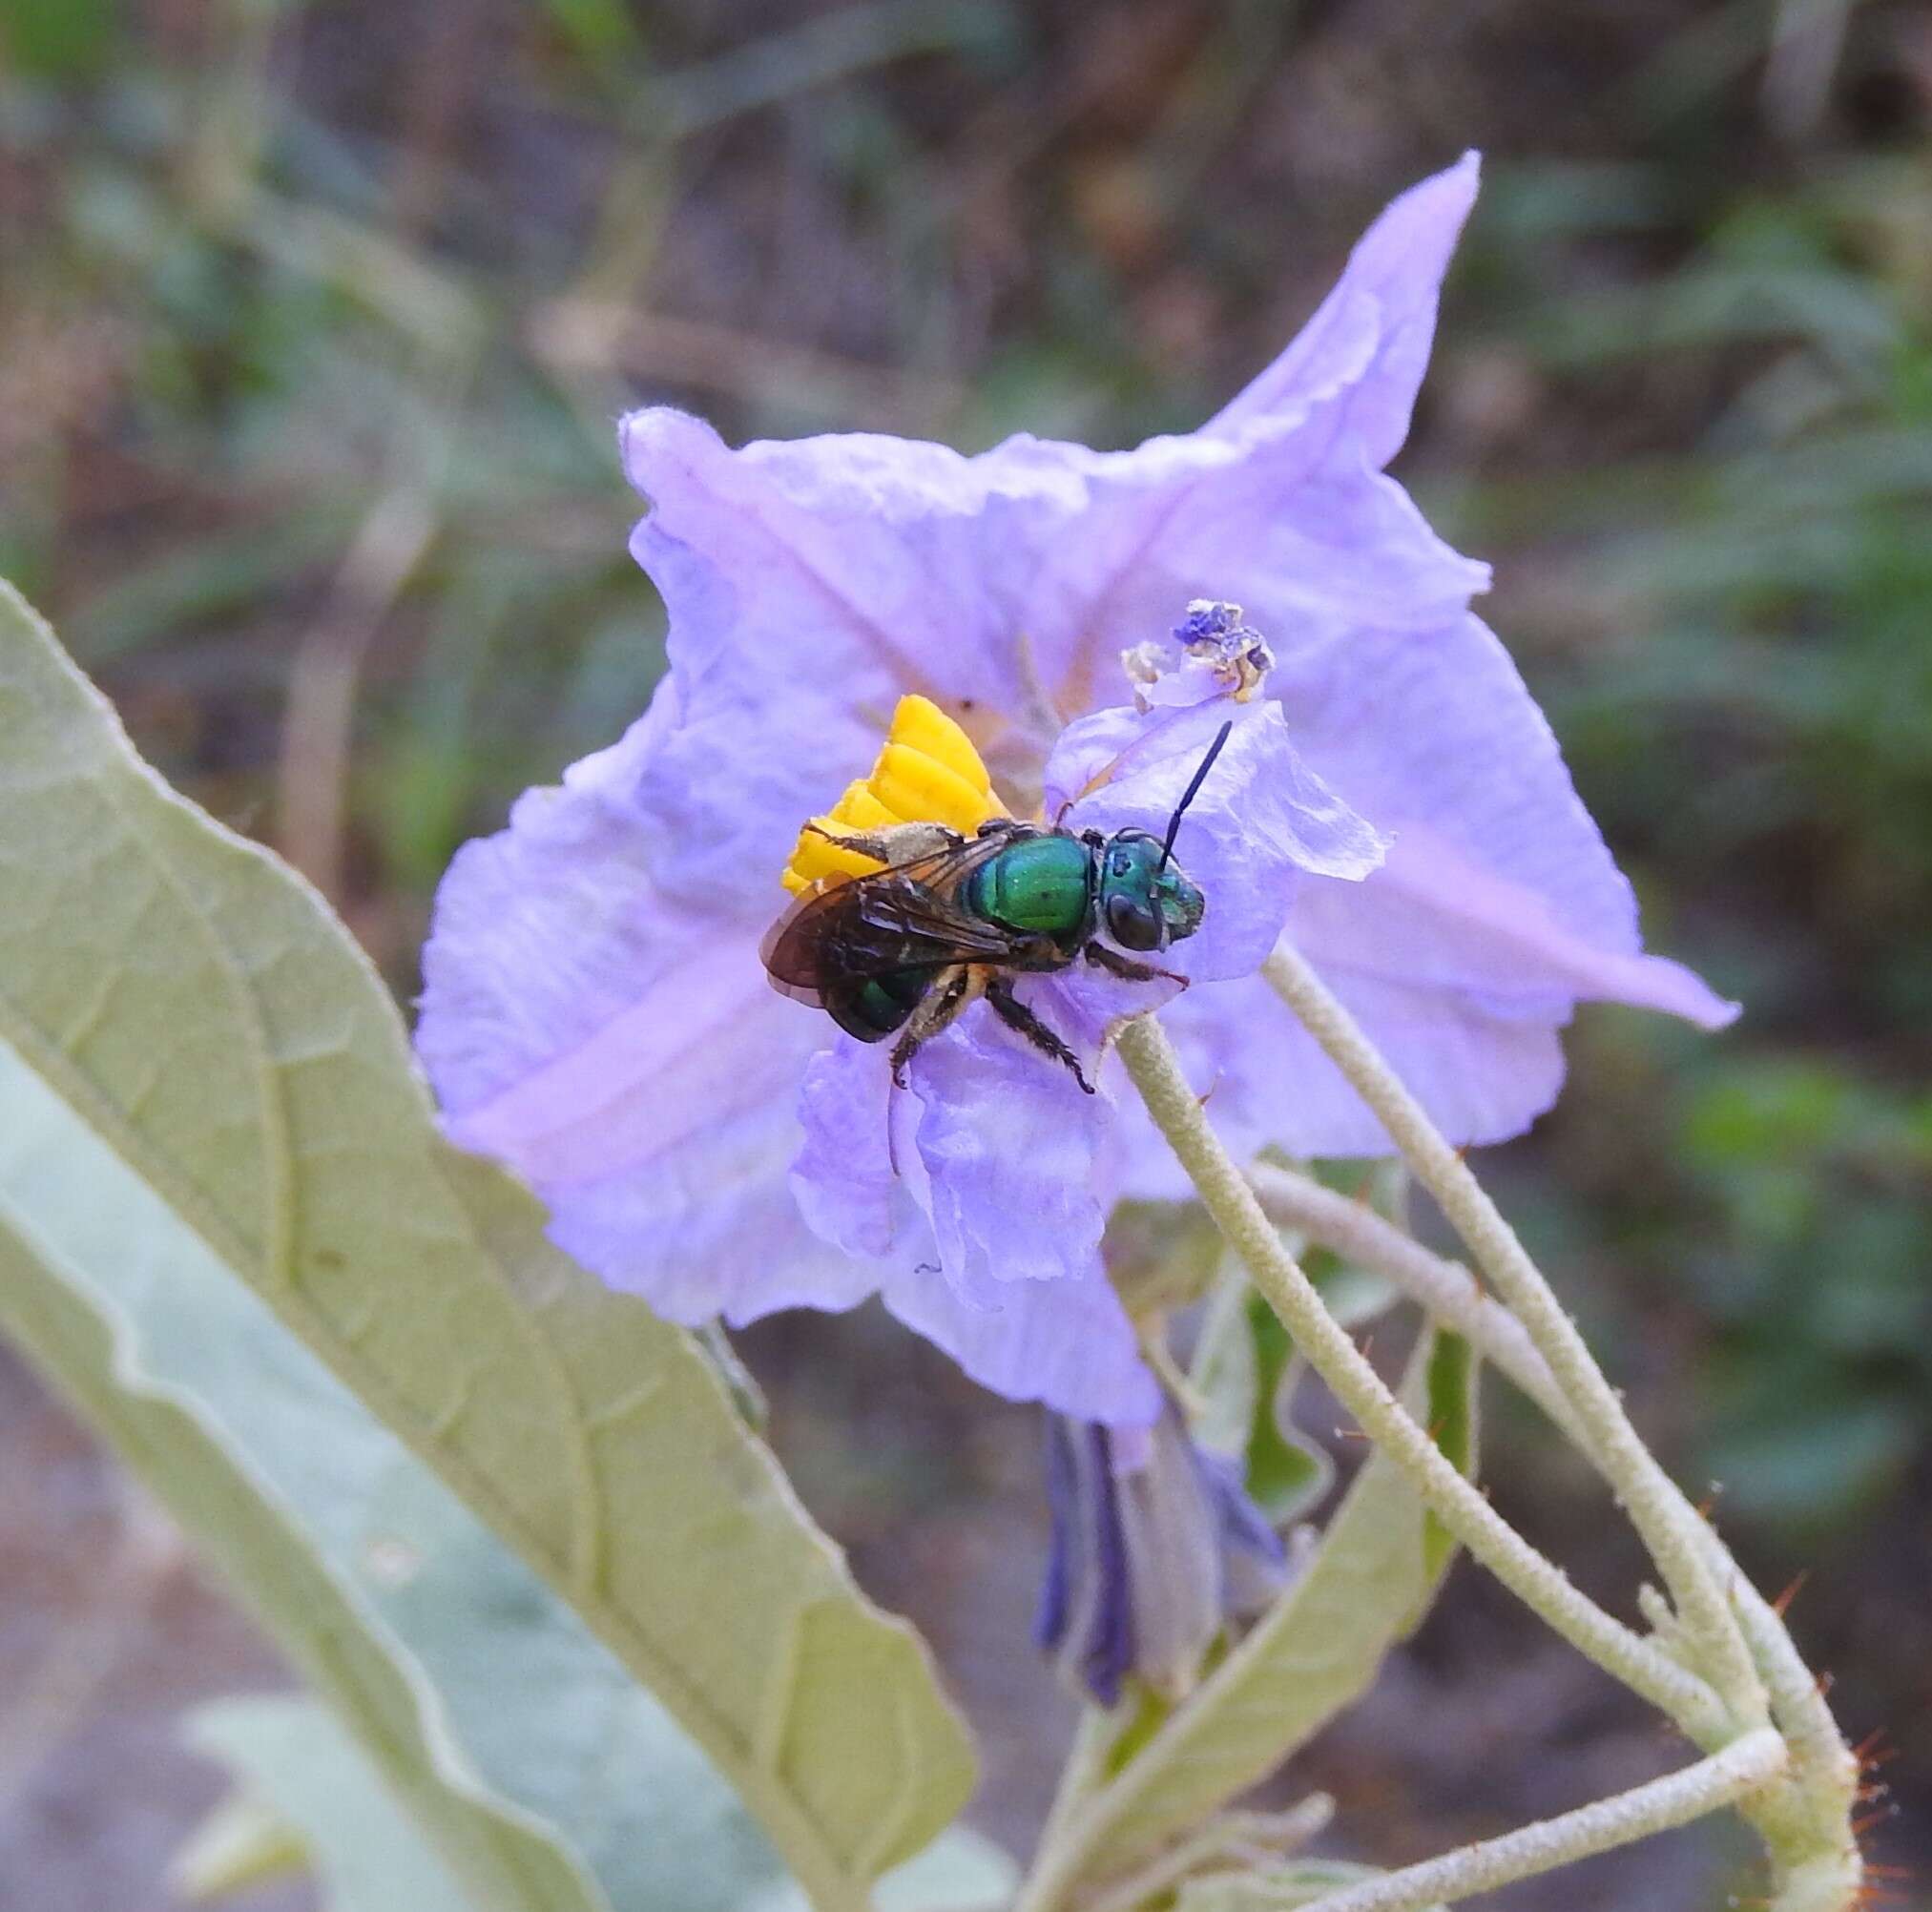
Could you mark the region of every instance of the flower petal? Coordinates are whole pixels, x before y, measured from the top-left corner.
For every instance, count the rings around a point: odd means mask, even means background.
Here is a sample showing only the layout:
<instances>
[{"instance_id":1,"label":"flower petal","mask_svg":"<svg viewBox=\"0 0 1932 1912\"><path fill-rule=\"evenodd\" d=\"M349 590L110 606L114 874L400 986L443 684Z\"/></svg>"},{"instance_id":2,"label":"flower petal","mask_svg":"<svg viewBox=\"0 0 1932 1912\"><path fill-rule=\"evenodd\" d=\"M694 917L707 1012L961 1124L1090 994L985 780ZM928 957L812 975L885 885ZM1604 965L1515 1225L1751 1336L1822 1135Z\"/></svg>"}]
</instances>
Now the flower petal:
<instances>
[{"instance_id":1,"label":"flower petal","mask_svg":"<svg viewBox=\"0 0 1932 1912\"><path fill-rule=\"evenodd\" d=\"M1083 1419L1122 1426L1148 1426L1160 1413L1160 1388L1141 1357L1137 1338L1119 1299L1097 1264L1074 1278L1003 1283L995 1307L976 1307L961 1298L945 1279L913 1264L889 1264L881 1278L885 1307L903 1323L946 1352L980 1384L1015 1402L1038 1402Z\"/></svg>"},{"instance_id":2,"label":"flower petal","mask_svg":"<svg viewBox=\"0 0 1932 1912\"><path fill-rule=\"evenodd\" d=\"M1416 185L1390 204L1358 244L1340 280L1292 344L1213 420L1207 429L1224 432L1302 401L1306 391L1340 388L1346 392L1347 426L1375 468L1386 465L1402 444L1431 350L1441 281L1477 194L1480 156L1470 151L1457 165Z\"/></svg>"},{"instance_id":3,"label":"flower petal","mask_svg":"<svg viewBox=\"0 0 1932 1912\"><path fill-rule=\"evenodd\" d=\"M930 1252L930 1227L895 1165L902 1153L910 1160L921 1107L913 1092L893 1087L888 1052L842 1034L807 1063L799 1094L799 1114L805 1140L791 1169L791 1186L800 1213L816 1235L858 1257L911 1259Z\"/></svg>"},{"instance_id":4,"label":"flower petal","mask_svg":"<svg viewBox=\"0 0 1932 1912\"><path fill-rule=\"evenodd\" d=\"M1456 619L1426 638L1374 629L1361 632L1344 655L1284 655L1271 680L1291 715L1298 744L1324 777L1397 839L1386 868L1358 893L1311 883L1297 896L1288 934L1325 971L1400 976L1412 986L1447 985L1484 997L1506 1013L1521 1013L1534 997L1562 1010L1578 997L1627 1000L1718 1027L1733 1010L1673 966L1641 959L1635 900L1574 790L1554 738L1501 644L1476 616Z\"/></svg>"},{"instance_id":5,"label":"flower petal","mask_svg":"<svg viewBox=\"0 0 1932 1912\"><path fill-rule=\"evenodd\" d=\"M1504 1014L1565 1021L1578 1000L1615 1001L1674 1014L1710 1030L1726 1027L1739 1011L1682 965L1634 950L1635 934L1618 931L1596 943L1560 921L1555 899L1498 872L1504 845L1493 837L1485 845L1495 862L1480 865L1437 829L1420 822L1404 827L1374 883L1358 893L1314 883L1297 900L1292 927L1298 946L1327 974L1401 975L1411 989L1451 991L1488 1004ZM1589 846L1609 862L1599 839Z\"/></svg>"},{"instance_id":6,"label":"flower petal","mask_svg":"<svg viewBox=\"0 0 1932 1912\"><path fill-rule=\"evenodd\" d=\"M796 1125L783 1110L761 1117L746 1115L717 1124L705 1140L660 1161L649 1171L567 1187L538 1187L551 1209L550 1237L613 1288L640 1295L661 1317L692 1325L718 1317L735 1328L796 1306L840 1313L876 1292L880 1271L819 1238L805 1224L786 1182L785 1166L799 1145Z\"/></svg>"},{"instance_id":7,"label":"flower petal","mask_svg":"<svg viewBox=\"0 0 1932 1912\"><path fill-rule=\"evenodd\" d=\"M666 730L673 700L662 692L617 743L571 766L561 786L530 790L516 802L509 829L463 846L440 884L423 966L426 985L416 1045L446 1112L459 1115L513 1084L564 1049L586 1040L637 999L640 979L664 963L667 923L645 903L653 882L651 830L634 796L642 768Z\"/></svg>"},{"instance_id":8,"label":"flower petal","mask_svg":"<svg viewBox=\"0 0 1932 1912\"><path fill-rule=\"evenodd\" d=\"M972 1006L945 1036L923 1047L908 1072L922 1106L915 1151L927 1186L921 1198L932 1221L941 1265L959 1293L985 1305L1003 1287L1032 1281L1079 1280L1097 1269L1105 1216L1095 1174L1111 1105L1083 1091L1070 1070L1000 1024L987 1004Z\"/></svg>"},{"instance_id":9,"label":"flower petal","mask_svg":"<svg viewBox=\"0 0 1932 1912\"><path fill-rule=\"evenodd\" d=\"M1051 1655L1063 1678L1108 1709L1116 1705L1134 1656L1133 1614L1118 1501L1105 1428L1054 1417L1048 1421L1045 1475L1051 1520L1051 1548L1032 1628L1035 1645Z\"/></svg>"},{"instance_id":10,"label":"flower petal","mask_svg":"<svg viewBox=\"0 0 1932 1912\"><path fill-rule=\"evenodd\" d=\"M1295 614L1329 635L1357 621L1443 620L1486 584L1486 571L1443 547L1398 488L1376 475L1421 373L1439 276L1474 183L1473 161L1400 199L1362 243L1341 285L1300 341L1208 430L1110 453L1020 436L973 459L938 446L860 434L728 447L702 422L661 407L631 415L621 432L627 470L655 507L633 541L671 609L672 711L641 794L666 826L656 872L666 889L702 902L744 898L784 854L786 835L863 770L885 717L901 693L920 691L966 723L1009 798L1028 802L1039 758L1065 719L1103 702L1120 649L1164 633L1191 597L1226 594L1256 567L1292 584Z\"/></svg>"},{"instance_id":11,"label":"flower petal","mask_svg":"<svg viewBox=\"0 0 1932 1912\"><path fill-rule=\"evenodd\" d=\"M703 892L783 862L784 837L864 771L893 706L904 693L923 694L966 726L997 777L1019 766L1031 776L1060 721L1041 691L1031 634L1053 620L1058 554L1077 548L1093 452L1021 439L971 459L941 446L859 434L727 447L706 424L662 407L630 415L621 430L628 474L654 507L634 535L633 551L663 593L671 615L669 653L680 692L679 719L654 767L649 796L677 828L661 862L667 880ZM749 800L713 816L710 800L720 780Z\"/></svg>"},{"instance_id":12,"label":"flower petal","mask_svg":"<svg viewBox=\"0 0 1932 1912\"><path fill-rule=\"evenodd\" d=\"M1141 1358L1136 1336L1102 1268L1098 1248L1106 1189L1095 1160L1108 1115L1060 1064L1021 1044L980 1004L919 1050L908 1067L908 1089L893 1091L887 1050L842 1038L808 1067L800 1110L807 1141L792 1174L799 1204L814 1229L852 1254L866 1257L886 1306L896 1318L947 1352L980 1383L1015 1401L1038 1401L1093 1420L1144 1425L1158 1408L1158 1389Z\"/></svg>"},{"instance_id":13,"label":"flower petal","mask_svg":"<svg viewBox=\"0 0 1932 1912\"><path fill-rule=\"evenodd\" d=\"M1633 896L1575 794L1555 740L1503 648L1478 618L1464 614L1429 634L1367 626L1329 644L1280 645L1267 691L1278 695L1299 749L1331 786L1395 838L1383 867L1358 884L1309 876L1295 889L1286 934L1325 977L1452 1142L1489 1143L1519 1133L1554 1101L1564 1072L1557 1034L1580 1000L1622 1000L1720 1028L1735 1011L1684 968L1641 952ZM1212 1084L1217 1123L1256 1147L1269 1141L1309 1154L1378 1152L1389 1146L1379 1125L1264 987L1194 989L1167 1017L1205 1092ZM1136 1127L1127 1179L1137 1193L1161 1193L1172 1178Z\"/></svg>"},{"instance_id":14,"label":"flower petal","mask_svg":"<svg viewBox=\"0 0 1932 1912\"><path fill-rule=\"evenodd\" d=\"M638 772L661 736L663 707L656 705L618 744L571 767L562 787L530 792L517 803L509 829L464 847L438 890L416 1043L456 1143L503 1161L530 1181L551 1207L552 1237L613 1285L644 1294L663 1315L691 1321L720 1313L737 1321L800 1302L844 1308L870 1291L867 1273L825 1247L801 1225L784 1180L800 1136L790 1103L798 1072L822 1030L769 989L755 959L757 924L672 905L654 884L654 830L637 800Z\"/></svg>"},{"instance_id":15,"label":"flower petal","mask_svg":"<svg viewBox=\"0 0 1932 1912\"><path fill-rule=\"evenodd\" d=\"M1069 727L1049 762L1047 783L1051 815L1065 802L1067 826L1109 832L1131 825L1163 837L1172 814L1224 722L1235 727L1185 816L1175 844L1175 860L1208 899L1201 929L1162 958L1196 981L1252 973L1280 935L1301 872L1356 883L1380 864L1386 840L1311 771L1296 750L1279 708L1271 703L1238 704L1224 698L1181 707L1103 712ZM1084 786L1105 774L1106 782L1081 796Z\"/></svg>"},{"instance_id":16,"label":"flower petal","mask_svg":"<svg viewBox=\"0 0 1932 1912\"><path fill-rule=\"evenodd\" d=\"M1206 1100L1217 1133L1238 1160L1249 1160L1269 1145L1304 1156L1379 1155L1392 1152L1390 1138L1334 1065L1262 979L1249 978L1192 990L1162 1016L1190 1081ZM1447 1137L1458 1145L1493 1143L1518 1134L1551 1105L1564 1078L1558 1032L1567 1012L1513 1013L1459 992L1410 987L1402 978L1337 973L1324 976ZM1145 1118L1124 1128L1119 1174L1127 1194L1168 1199L1180 1192L1168 1153Z\"/></svg>"}]
</instances>

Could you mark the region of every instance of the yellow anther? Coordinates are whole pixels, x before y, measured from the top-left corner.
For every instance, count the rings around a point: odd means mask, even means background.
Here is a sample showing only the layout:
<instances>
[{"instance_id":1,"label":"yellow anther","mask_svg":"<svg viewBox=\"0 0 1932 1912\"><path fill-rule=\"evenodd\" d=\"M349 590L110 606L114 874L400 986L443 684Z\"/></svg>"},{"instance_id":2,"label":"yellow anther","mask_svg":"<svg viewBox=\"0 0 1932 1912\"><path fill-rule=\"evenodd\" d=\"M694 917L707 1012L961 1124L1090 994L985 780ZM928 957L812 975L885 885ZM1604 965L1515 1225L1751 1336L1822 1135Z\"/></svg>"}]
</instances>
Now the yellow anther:
<instances>
[{"instance_id":1,"label":"yellow anther","mask_svg":"<svg viewBox=\"0 0 1932 1912\"><path fill-rule=\"evenodd\" d=\"M794 894L821 878L836 875L850 877L862 875L881 867L879 862L832 840L854 826L832 816L821 816L801 830L781 881Z\"/></svg>"},{"instance_id":2,"label":"yellow anther","mask_svg":"<svg viewBox=\"0 0 1932 1912\"><path fill-rule=\"evenodd\" d=\"M991 811L987 797L941 761L909 746L889 742L883 748L868 786L883 805L905 821L934 821L966 834L971 834Z\"/></svg>"},{"instance_id":3,"label":"yellow anther","mask_svg":"<svg viewBox=\"0 0 1932 1912\"><path fill-rule=\"evenodd\" d=\"M990 797L991 787L987 772L969 738L953 719L924 696L910 695L902 698L895 712L887 741L919 751L951 770L984 797ZM997 804L988 814L997 814Z\"/></svg>"},{"instance_id":4,"label":"yellow anther","mask_svg":"<svg viewBox=\"0 0 1932 1912\"><path fill-rule=\"evenodd\" d=\"M887 808L862 780L855 780L847 788L830 813L832 818L851 831L870 831L889 828L904 820Z\"/></svg>"},{"instance_id":5,"label":"yellow anther","mask_svg":"<svg viewBox=\"0 0 1932 1912\"><path fill-rule=\"evenodd\" d=\"M1006 814L979 755L964 730L927 698L911 695L902 698L869 778L850 784L828 814L814 819L800 833L780 881L794 895L824 877L863 875L883 865L828 839L824 834L877 833L906 822L938 821L968 837L988 818Z\"/></svg>"}]
</instances>

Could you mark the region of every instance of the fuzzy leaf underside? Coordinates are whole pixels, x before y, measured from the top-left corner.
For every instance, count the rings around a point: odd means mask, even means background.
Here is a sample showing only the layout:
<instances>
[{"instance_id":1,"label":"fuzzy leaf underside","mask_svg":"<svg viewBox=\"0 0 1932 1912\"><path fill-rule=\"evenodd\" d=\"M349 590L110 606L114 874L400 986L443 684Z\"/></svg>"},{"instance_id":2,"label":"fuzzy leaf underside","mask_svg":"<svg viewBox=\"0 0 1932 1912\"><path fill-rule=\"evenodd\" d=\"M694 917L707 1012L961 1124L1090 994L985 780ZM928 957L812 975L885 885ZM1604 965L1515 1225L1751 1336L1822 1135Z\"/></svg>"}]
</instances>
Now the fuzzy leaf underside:
<instances>
[{"instance_id":1,"label":"fuzzy leaf underside","mask_svg":"<svg viewBox=\"0 0 1932 1912\"><path fill-rule=\"evenodd\" d=\"M817 1902L855 1902L867 1880L924 1846L956 1813L973 1783L972 1749L915 1634L866 1604L690 1338L599 1285L546 1243L536 1204L505 1175L443 1145L391 999L346 932L296 875L171 792L135 755L112 711L65 657L47 627L8 587L0 590L0 1034L73 1112L383 1421L557 1590L726 1774Z\"/></svg>"},{"instance_id":2,"label":"fuzzy leaf underside","mask_svg":"<svg viewBox=\"0 0 1932 1912\"><path fill-rule=\"evenodd\" d=\"M368 1759L329 1711L304 1694L272 1694L224 1699L197 1709L186 1722L186 1736L197 1751L224 1764L238 1783L237 1798L260 1801L297 1839L320 1882L324 1912L474 1912L462 1888L410 1818L401 1812Z\"/></svg>"},{"instance_id":3,"label":"fuzzy leaf underside","mask_svg":"<svg viewBox=\"0 0 1932 1912\"><path fill-rule=\"evenodd\" d=\"M168 1218L116 1198L115 1163L101 1176L92 1136L63 1133L64 1111L8 1050L0 1049L0 1328L60 1389L193 1535L202 1554L267 1622L289 1659L353 1726L390 1789L483 1902L525 1912L599 1912L608 1902L571 1856L530 1817L488 1796L450 1735L438 1739L421 1699L428 1685L402 1642L388 1636L348 1571L324 1558L310 1519L284 1496L296 1483L274 1480L274 1456L242 1457L214 1409L152 1352L135 1314L85 1273L79 1257L91 1254L131 1302L186 1340L245 1365L255 1397L283 1426L329 1439L331 1467L357 1424L387 1442L333 1380ZM324 1408L333 1395L352 1411L332 1426ZM279 1368L291 1356L297 1386Z\"/></svg>"},{"instance_id":4,"label":"fuzzy leaf underside","mask_svg":"<svg viewBox=\"0 0 1932 1912\"><path fill-rule=\"evenodd\" d=\"M188 1742L230 1770L237 1788L210 1818L215 1823L244 1808L269 1828L279 1849L294 1844L301 1861L318 1873L326 1912L475 1912L435 1853L396 1807L367 1757L329 1711L302 1694L268 1694L224 1699L197 1709L185 1723ZM1018 1884L1018 1870L1004 1851L983 1837L955 1825L917 1857L879 1881L876 1912L1001 1912ZM714 1897L737 1912L810 1912L795 1882L713 1866ZM626 1905L689 1908L683 1881L664 1876L648 1882ZM177 1868L177 1881L186 1888L195 1867Z\"/></svg>"}]
</instances>

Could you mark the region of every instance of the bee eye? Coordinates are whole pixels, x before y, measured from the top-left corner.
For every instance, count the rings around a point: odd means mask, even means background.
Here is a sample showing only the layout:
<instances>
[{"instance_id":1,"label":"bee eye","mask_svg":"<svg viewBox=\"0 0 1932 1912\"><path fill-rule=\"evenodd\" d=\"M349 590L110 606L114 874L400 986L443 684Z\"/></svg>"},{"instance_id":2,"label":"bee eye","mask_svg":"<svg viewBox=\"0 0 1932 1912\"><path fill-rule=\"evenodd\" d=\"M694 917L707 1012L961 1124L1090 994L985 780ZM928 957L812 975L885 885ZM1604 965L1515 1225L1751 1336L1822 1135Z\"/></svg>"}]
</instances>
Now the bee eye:
<instances>
[{"instance_id":1,"label":"bee eye","mask_svg":"<svg viewBox=\"0 0 1932 1912\"><path fill-rule=\"evenodd\" d=\"M1107 900L1105 913L1109 932L1123 948L1141 952L1156 950L1164 946L1166 926L1159 912L1150 904L1126 895L1114 895Z\"/></svg>"}]
</instances>

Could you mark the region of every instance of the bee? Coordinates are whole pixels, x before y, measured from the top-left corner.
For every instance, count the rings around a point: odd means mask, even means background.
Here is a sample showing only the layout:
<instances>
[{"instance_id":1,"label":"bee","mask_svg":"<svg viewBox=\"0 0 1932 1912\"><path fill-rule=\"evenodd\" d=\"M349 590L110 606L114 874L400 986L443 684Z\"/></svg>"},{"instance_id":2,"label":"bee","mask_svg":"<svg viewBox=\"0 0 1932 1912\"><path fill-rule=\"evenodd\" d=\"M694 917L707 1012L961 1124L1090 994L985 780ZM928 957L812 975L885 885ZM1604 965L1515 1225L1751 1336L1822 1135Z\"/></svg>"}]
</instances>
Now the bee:
<instances>
[{"instance_id":1,"label":"bee","mask_svg":"<svg viewBox=\"0 0 1932 1912\"><path fill-rule=\"evenodd\" d=\"M1199 929L1207 900L1172 857L1178 825L1233 730L1229 722L1216 735L1171 817L1163 839L1134 827L1105 834L991 817L970 839L941 823L916 822L830 839L886 866L862 876L830 876L807 886L762 940L762 962L779 993L827 1012L840 1029L866 1043L894 1038L892 1076L902 1086L912 1054L981 996L1010 1028L1072 1072L1085 1091L1094 1092L1073 1050L1013 993L1014 975L1061 971L1083 960L1125 981L1188 980L1138 958L1161 952Z\"/></svg>"}]
</instances>

